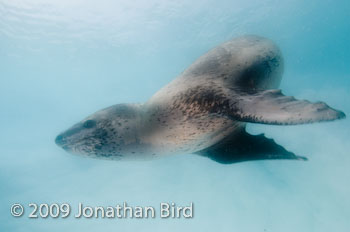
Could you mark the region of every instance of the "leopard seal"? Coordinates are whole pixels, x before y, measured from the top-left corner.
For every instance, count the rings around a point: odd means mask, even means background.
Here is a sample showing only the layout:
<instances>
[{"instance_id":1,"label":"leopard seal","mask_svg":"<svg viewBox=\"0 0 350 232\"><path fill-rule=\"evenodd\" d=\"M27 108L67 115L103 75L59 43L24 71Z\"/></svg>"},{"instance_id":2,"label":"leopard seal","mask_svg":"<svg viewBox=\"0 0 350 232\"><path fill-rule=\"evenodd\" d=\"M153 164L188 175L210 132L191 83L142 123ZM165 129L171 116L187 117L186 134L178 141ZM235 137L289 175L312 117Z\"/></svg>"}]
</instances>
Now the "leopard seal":
<instances>
[{"instance_id":1,"label":"leopard seal","mask_svg":"<svg viewBox=\"0 0 350 232\"><path fill-rule=\"evenodd\" d=\"M133 159L147 159L175 154L187 154L192 153L204 156L221 163L232 163L251 160L274 159L292 159L307 160L294 154L263 135L250 135L245 130L246 123L259 123L275 125L292 125L340 119L345 117L344 113L334 109L322 102L311 103L305 100L298 100L293 97L284 96L278 88L281 81L283 70L283 58L280 50L271 40L258 36L241 36L224 43L212 49L197 60L179 76L152 96L148 101L142 104L118 104L101 110L87 117L56 137L55 143L70 153L97 158L122 160Z\"/></svg>"}]
</instances>

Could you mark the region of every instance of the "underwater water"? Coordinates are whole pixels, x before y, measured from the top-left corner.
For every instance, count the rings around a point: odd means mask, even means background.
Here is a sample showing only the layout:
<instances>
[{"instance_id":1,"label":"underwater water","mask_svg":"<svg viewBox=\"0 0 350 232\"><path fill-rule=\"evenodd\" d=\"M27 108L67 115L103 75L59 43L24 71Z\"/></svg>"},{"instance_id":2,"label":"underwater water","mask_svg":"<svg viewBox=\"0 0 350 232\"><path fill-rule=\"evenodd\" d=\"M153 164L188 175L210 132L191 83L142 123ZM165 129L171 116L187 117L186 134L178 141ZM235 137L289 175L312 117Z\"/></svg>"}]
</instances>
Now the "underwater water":
<instances>
[{"instance_id":1,"label":"underwater water","mask_svg":"<svg viewBox=\"0 0 350 232\"><path fill-rule=\"evenodd\" d=\"M263 133L296 154L308 157L309 161L260 161L223 165L201 156L185 154L148 161L123 162L83 158L68 154L53 142L57 134L99 109L118 103L145 102L158 90L177 76L197 58L213 47L236 36L254 33L274 40L282 51L285 61L285 69L281 87L286 95L292 95L299 99L320 100L350 116L350 25L349 20L350 2L345 0L276 1L238 0L171 1L149 0L126 1L98 0L0 0L0 117L1 121L0 140L0 231L250 231L350 231L350 123L349 119L331 122L296 126L277 126L249 124L248 131L253 134ZM184 206L194 202L194 218L105 219L93 218L29 218L29 203L68 203L76 210L79 202L91 206L123 204L158 207L160 202L171 202ZM10 209L13 203L21 203L25 208L24 216L18 218L11 216Z\"/></svg>"}]
</instances>

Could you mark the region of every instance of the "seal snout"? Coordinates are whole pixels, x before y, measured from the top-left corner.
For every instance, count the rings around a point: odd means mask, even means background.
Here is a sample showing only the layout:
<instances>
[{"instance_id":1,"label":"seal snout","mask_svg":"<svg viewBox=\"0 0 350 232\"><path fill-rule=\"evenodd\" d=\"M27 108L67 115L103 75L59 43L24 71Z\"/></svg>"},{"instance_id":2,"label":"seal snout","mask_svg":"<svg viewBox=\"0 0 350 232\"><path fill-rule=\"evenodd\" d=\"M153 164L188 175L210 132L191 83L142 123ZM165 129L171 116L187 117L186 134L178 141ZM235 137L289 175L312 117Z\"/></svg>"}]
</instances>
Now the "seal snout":
<instances>
[{"instance_id":1,"label":"seal snout","mask_svg":"<svg viewBox=\"0 0 350 232\"><path fill-rule=\"evenodd\" d=\"M65 144L65 140L63 135L61 134L60 134L56 137L55 142L58 146L63 146Z\"/></svg>"},{"instance_id":2,"label":"seal snout","mask_svg":"<svg viewBox=\"0 0 350 232\"><path fill-rule=\"evenodd\" d=\"M69 151L70 150L66 136L62 135L64 134L59 134L55 139L55 143L60 147L67 151Z\"/></svg>"}]
</instances>

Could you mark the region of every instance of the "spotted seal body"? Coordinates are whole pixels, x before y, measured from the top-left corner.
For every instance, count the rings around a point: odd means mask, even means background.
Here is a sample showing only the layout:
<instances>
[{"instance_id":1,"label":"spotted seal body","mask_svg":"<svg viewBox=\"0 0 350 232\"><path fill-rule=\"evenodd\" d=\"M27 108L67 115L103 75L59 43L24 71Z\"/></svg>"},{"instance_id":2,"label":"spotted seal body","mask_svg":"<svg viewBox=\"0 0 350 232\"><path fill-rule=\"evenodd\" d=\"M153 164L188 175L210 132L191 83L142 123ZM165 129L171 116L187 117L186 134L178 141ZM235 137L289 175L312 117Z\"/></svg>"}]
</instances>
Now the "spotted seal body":
<instances>
[{"instance_id":1,"label":"spotted seal body","mask_svg":"<svg viewBox=\"0 0 350 232\"><path fill-rule=\"evenodd\" d=\"M230 163L247 160L270 159L302 159L262 135L256 136L250 135L245 132L245 126L247 122L280 125L290 125L322 121L329 121L345 117L344 113L333 109L322 102L312 103L285 96L277 89L281 81L283 70L283 60L280 50L272 41L258 36L243 36L224 43L211 50L196 61L178 77L160 90L149 100L143 104L119 104L99 111L78 123L71 128L57 136L56 143L69 152L98 158L121 159L146 159L174 154L189 153L195 153L205 156L222 163Z\"/></svg>"}]
</instances>

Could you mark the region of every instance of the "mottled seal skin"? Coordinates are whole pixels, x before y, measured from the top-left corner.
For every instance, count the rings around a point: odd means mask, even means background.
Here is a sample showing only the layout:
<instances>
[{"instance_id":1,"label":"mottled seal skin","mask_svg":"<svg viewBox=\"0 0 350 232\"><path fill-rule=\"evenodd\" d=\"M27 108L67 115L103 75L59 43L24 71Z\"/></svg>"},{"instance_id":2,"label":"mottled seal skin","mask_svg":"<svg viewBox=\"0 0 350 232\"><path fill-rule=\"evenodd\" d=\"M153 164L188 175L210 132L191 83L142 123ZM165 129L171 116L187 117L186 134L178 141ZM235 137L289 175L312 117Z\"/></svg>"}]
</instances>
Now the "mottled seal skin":
<instances>
[{"instance_id":1,"label":"mottled seal skin","mask_svg":"<svg viewBox=\"0 0 350 232\"><path fill-rule=\"evenodd\" d=\"M218 46L199 58L177 78L157 92L145 104L118 104L99 111L93 114L57 136L56 143L69 152L97 158L119 159L146 159L174 154L189 153L195 153L209 157L218 162L229 163L247 160L268 159L301 159L263 136L253 136L246 133L244 129L247 122L280 125L290 125L322 121L328 121L342 118L346 115L340 111L333 109L324 103L312 103L285 96L277 89L281 81L283 70L283 60L281 52L272 41L262 37L254 36L243 36L231 40ZM250 147L247 151L246 145Z\"/></svg>"}]
</instances>

